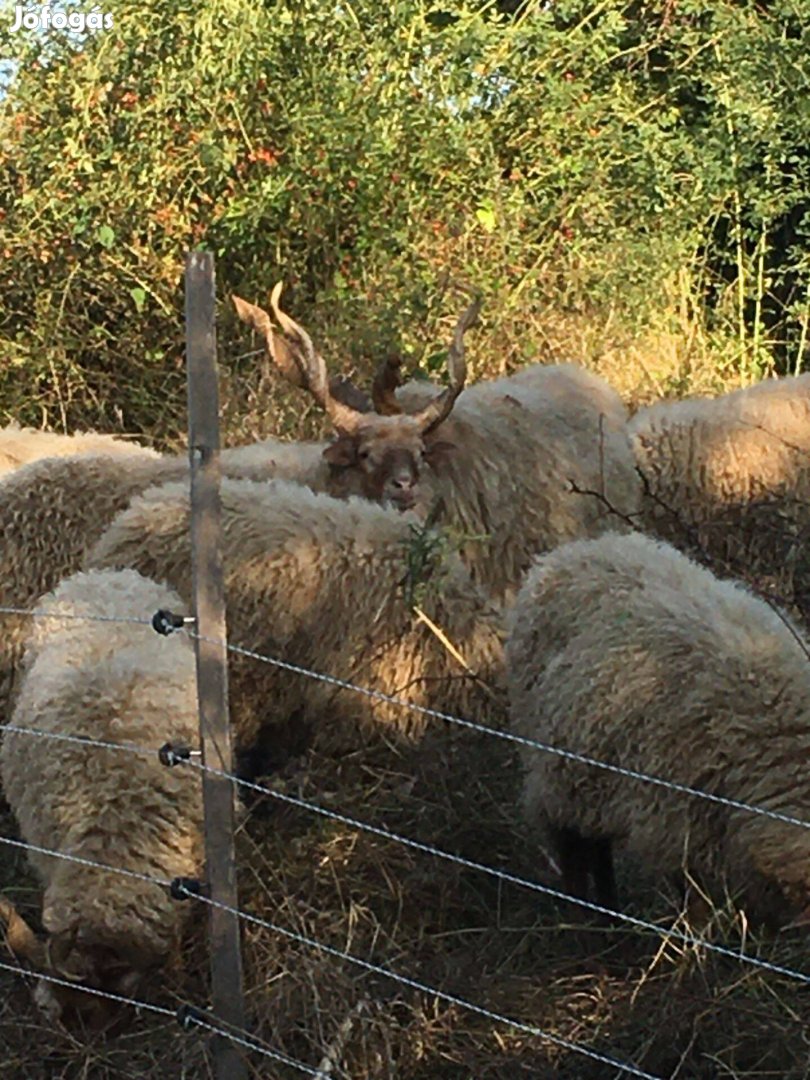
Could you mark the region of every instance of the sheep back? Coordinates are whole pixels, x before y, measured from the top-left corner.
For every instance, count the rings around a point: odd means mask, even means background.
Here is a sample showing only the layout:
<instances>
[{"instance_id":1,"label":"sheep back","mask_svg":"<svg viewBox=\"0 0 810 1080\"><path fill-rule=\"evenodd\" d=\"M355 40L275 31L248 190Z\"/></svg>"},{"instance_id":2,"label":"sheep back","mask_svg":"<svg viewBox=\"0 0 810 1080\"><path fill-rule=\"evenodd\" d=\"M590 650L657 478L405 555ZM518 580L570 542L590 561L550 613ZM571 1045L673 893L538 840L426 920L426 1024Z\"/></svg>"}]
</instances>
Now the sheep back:
<instances>
[{"instance_id":1,"label":"sheep back","mask_svg":"<svg viewBox=\"0 0 810 1080\"><path fill-rule=\"evenodd\" d=\"M128 505L133 496L156 484L188 479L189 465L186 455L162 457L143 455L86 454L31 462L0 481L0 607L28 609L63 578L79 569L85 556L117 514ZM325 484L322 444L298 444L271 439L221 451L221 467L224 475L261 481L277 475L316 487ZM12 696L15 674L30 625L30 617L0 613L0 723L6 717Z\"/></svg>"},{"instance_id":2,"label":"sheep back","mask_svg":"<svg viewBox=\"0 0 810 1080\"><path fill-rule=\"evenodd\" d=\"M145 458L158 458L157 452L131 441L117 438L111 435L90 432L67 435L21 427L12 424L0 429L0 475L14 470L28 462L45 458L69 456L84 453L103 453L128 456L139 455Z\"/></svg>"},{"instance_id":3,"label":"sheep back","mask_svg":"<svg viewBox=\"0 0 810 1080\"><path fill-rule=\"evenodd\" d=\"M54 588L60 580L78 569L88 548L97 540L117 512L126 507L132 495L162 478L169 479L183 474L183 463L169 459L104 454L43 459L23 466L0 481L0 607L23 609L33 607L39 598ZM15 674L32 621L29 616L0 613L0 723L7 717L14 687Z\"/></svg>"},{"instance_id":4,"label":"sheep back","mask_svg":"<svg viewBox=\"0 0 810 1080\"><path fill-rule=\"evenodd\" d=\"M780 577L796 561L807 534L810 488L810 374L797 377L770 379L716 398L661 402L637 412L629 423L634 452L646 484L642 507L645 527L680 547L702 549L721 565L740 572L761 566L764 573Z\"/></svg>"},{"instance_id":5,"label":"sheep back","mask_svg":"<svg viewBox=\"0 0 810 1080\"><path fill-rule=\"evenodd\" d=\"M359 499L342 501L282 482L223 481L221 488L224 568L230 643L424 705L480 715L490 698L424 623L419 623L406 594L410 563L415 551L415 520ZM228 662L231 711L239 746L250 747L263 727L270 724L284 746L299 746L302 728L313 723L320 745L342 745L358 723L379 725L408 738L417 736L427 723L423 715L232 653ZM192 590L188 494L175 484L146 492L115 520L89 557L88 565L103 567L131 566L168 583L188 601ZM487 680L501 677L502 635L499 613L489 607L456 558L440 554L433 560L421 603L426 614L444 631L475 673Z\"/></svg>"},{"instance_id":6,"label":"sheep back","mask_svg":"<svg viewBox=\"0 0 810 1080\"><path fill-rule=\"evenodd\" d=\"M548 366L534 365L506 378L478 383L462 392L449 418L438 428L438 437L457 448L444 455L435 469L431 494L438 507L437 520L462 536L459 550L474 580L500 601L513 597L534 555L571 539L596 536L606 531L627 531L626 517L640 512L641 487L626 429L627 412L618 395L599 376L575 364ZM415 390L403 388L406 402Z\"/></svg>"}]
</instances>

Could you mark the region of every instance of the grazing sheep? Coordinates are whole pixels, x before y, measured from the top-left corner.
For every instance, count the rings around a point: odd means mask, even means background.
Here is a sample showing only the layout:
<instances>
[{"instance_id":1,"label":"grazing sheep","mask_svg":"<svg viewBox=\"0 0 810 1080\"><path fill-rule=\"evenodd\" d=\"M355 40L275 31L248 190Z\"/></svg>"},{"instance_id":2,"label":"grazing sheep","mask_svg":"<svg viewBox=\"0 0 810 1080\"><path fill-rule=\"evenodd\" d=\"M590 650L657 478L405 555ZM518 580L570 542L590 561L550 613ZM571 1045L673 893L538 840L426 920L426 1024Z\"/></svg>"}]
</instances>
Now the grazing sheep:
<instances>
[{"instance_id":1,"label":"grazing sheep","mask_svg":"<svg viewBox=\"0 0 810 1080\"><path fill-rule=\"evenodd\" d=\"M32 630L12 722L13 726L155 749L148 756L47 739L6 730L0 752L0 771L4 788L24 842L163 880L196 875L201 868L202 797L199 772L160 764L157 751L166 741L193 746L199 744L193 644L185 634L162 638L149 625L42 618ZM42 921L48 944L36 940L6 901L2 905L12 947L46 974L129 996L143 974L166 960L176 939L185 910L159 885L31 851L28 858L44 884ZM96 615L147 620L161 607L183 612L182 600L170 590L127 570L76 574L39 602L41 608L60 616ZM73 1006L92 1012L99 1000L86 994L43 987L39 992L41 1004L56 1013Z\"/></svg>"},{"instance_id":2,"label":"grazing sheep","mask_svg":"<svg viewBox=\"0 0 810 1080\"><path fill-rule=\"evenodd\" d=\"M55 588L61 579L79 569L86 554L118 512L127 507L132 497L153 485L188 478L189 466L187 456L155 458L138 455L124 457L105 454L91 454L32 462L0 480L0 607L23 609L33 607L40 596ZM292 480L318 484L318 475L324 471L320 445L287 443L271 440L222 451L220 458L223 474L260 480L278 474ZM30 626L29 617L0 613L0 724L5 720L12 695L15 673Z\"/></svg>"},{"instance_id":3,"label":"grazing sheep","mask_svg":"<svg viewBox=\"0 0 810 1080\"><path fill-rule=\"evenodd\" d=\"M527 577L512 614L506 652L513 729L519 734L588 757L810 822L810 787L806 778L805 752L810 750L810 659L798 631L777 612L737 583L722 581L668 545L640 534L569 543L539 558ZM587 878L593 875L597 902L615 907L611 847L615 842L660 874L676 874L685 866L715 894L721 883L746 895L758 911L768 891L803 909L810 901L810 830L732 808L538 750L525 748L525 811L556 849L568 892L587 898Z\"/></svg>"},{"instance_id":4,"label":"grazing sheep","mask_svg":"<svg viewBox=\"0 0 810 1080\"><path fill-rule=\"evenodd\" d=\"M502 678L502 639L500 614L487 604L456 557L436 550L437 538L418 529L414 518L360 499L338 500L280 481L263 484L225 480L222 485L223 550L229 640L233 644L429 706L474 717L491 708L491 694L480 684ZM275 738L281 758L301 750L312 726L320 746L340 746L359 721L379 725L405 737L418 737L427 722L423 715L231 653L229 675L232 719L239 748L252 748L262 730L268 731L268 754ZM89 567L130 567L171 586L188 602L191 592L188 492L177 483L144 493L118 516L87 559ZM415 604L446 637L465 663L460 662L414 609Z\"/></svg>"},{"instance_id":5,"label":"grazing sheep","mask_svg":"<svg viewBox=\"0 0 810 1080\"><path fill-rule=\"evenodd\" d=\"M768 381L715 398L662 402L638 411L629 423L634 452L645 482L644 517L647 529L682 548L702 549L719 569L726 568L736 573L761 572L789 592L796 585L799 605L807 610L808 567L797 565L810 531L810 374Z\"/></svg>"},{"instance_id":6,"label":"grazing sheep","mask_svg":"<svg viewBox=\"0 0 810 1080\"><path fill-rule=\"evenodd\" d=\"M135 442L123 440L107 434L89 433L76 433L71 436L21 427L12 424L0 430L0 475L7 473L28 462L44 458L70 456L83 453L101 453L131 455L138 453L145 457L159 457L156 451L140 446Z\"/></svg>"},{"instance_id":7,"label":"grazing sheep","mask_svg":"<svg viewBox=\"0 0 810 1080\"><path fill-rule=\"evenodd\" d=\"M377 412L355 409L332 396L324 362L306 332L278 307L280 285L272 296L273 311L282 331L274 330L268 313L235 297L238 314L266 337L268 351L285 376L306 387L330 416L338 436L323 452L329 468L327 491L341 498L354 493L404 509L415 508L459 535L460 553L475 580L500 601L511 597L534 554L566 540L626 529L624 518L639 511L641 487L626 429L627 411L617 394L598 376L577 365L533 366L516 375L464 388L466 373L462 336L478 315L475 304L460 318L449 353L450 385L438 394L418 382L399 388L398 361L394 358L380 367L372 395Z\"/></svg>"}]
</instances>

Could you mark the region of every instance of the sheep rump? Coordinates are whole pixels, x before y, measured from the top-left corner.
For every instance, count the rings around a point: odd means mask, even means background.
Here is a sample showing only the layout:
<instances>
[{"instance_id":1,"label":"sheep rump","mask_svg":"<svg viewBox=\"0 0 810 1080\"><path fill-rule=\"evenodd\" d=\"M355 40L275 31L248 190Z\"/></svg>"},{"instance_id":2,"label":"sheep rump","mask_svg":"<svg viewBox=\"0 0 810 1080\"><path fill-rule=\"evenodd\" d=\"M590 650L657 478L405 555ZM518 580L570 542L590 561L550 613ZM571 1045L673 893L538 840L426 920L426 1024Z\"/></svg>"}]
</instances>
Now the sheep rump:
<instances>
[{"instance_id":1,"label":"sheep rump","mask_svg":"<svg viewBox=\"0 0 810 1080\"><path fill-rule=\"evenodd\" d=\"M719 568L743 574L758 569L778 583L788 576L784 586L789 597L796 576L797 600L804 611L807 606L807 579L809 567L797 567L810 526L810 375L767 380L716 398L661 402L638 411L627 424L646 490L642 505L645 528L681 548L703 550Z\"/></svg>"},{"instance_id":2,"label":"sheep rump","mask_svg":"<svg viewBox=\"0 0 810 1080\"><path fill-rule=\"evenodd\" d=\"M162 639L148 624L85 621L80 618L38 618L27 647L19 693L12 718L13 727L136 745L154 750L148 755L90 747L5 730L0 755L0 772L5 792L25 842L164 880L196 874L201 866L202 801L199 772L160 765L156 751L167 741L194 746L198 741L195 665L192 645L184 634ZM67 949L57 974L118 992L131 992L139 974L164 960L175 943L184 909L159 885L32 852L28 855L44 886L42 922L56 953ZM184 611L178 595L130 570L80 573L66 580L39 605L53 615L87 615L148 620L160 608Z\"/></svg>"},{"instance_id":3,"label":"sheep rump","mask_svg":"<svg viewBox=\"0 0 810 1080\"><path fill-rule=\"evenodd\" d=\"M235 645L426 705L476 716L492 706L490 696L413 612L403 592L414 547L415 518L359 499L337 500L285 482L225 481L221 485L224 566L229 640ZM381 726L406 738L419 737L427 721L423 715L232 653L229 659L229 691L236 744L251 747L264 728L274 732L281 756L301 749L311 723L320 746L343 746L358 724ZM188 601L191 589L188 493L177 484L147 491L118 516L88 557L88 566L107 568L131 567L168 584ZM477 677L498 683L502 678L502 631L500 615L475 588L457 557L436 555L420 607L448 636Z\"/></svg>"},{"instance_id":4,"label":"sheep rump","mask_svg":"<svg viewBox=\"0 0 810 1080\"><path fill-rule=\"evenodd\" d=\"M668 545L638 534L570 543L538 559L520 593L510 620L507 658L512 724L518 734L576 753L800 819L810 820L810 791L803 762L810 745L810 663L797 629L739 584L719 580ZM598 858L614 842L663 874L678 874L686 865L713 892L721 885L746 894L758 911L769 891L803 907L810 899L810 831L539 751L524 749L526 815L556 847L569 887L583 896L585 872L576 859ZM610 906L612 874L591 865L599 901Z\"/></svg>"},{"instance_id":5,"label":"sheep rump","mask_svg":"<svg viewBox=\"0 0 810 1080\"><path fill-rule=\"evenodd\" d=\"M111 435L91 432L68 435L20 427L14 423L0 430L0 475L10 472L31 461L47 458L69 456L83 453L102 452L115 455L138 455L154 458L158 457L157 452L131 441L120 439Z\"/></svg>"}]
</instances>

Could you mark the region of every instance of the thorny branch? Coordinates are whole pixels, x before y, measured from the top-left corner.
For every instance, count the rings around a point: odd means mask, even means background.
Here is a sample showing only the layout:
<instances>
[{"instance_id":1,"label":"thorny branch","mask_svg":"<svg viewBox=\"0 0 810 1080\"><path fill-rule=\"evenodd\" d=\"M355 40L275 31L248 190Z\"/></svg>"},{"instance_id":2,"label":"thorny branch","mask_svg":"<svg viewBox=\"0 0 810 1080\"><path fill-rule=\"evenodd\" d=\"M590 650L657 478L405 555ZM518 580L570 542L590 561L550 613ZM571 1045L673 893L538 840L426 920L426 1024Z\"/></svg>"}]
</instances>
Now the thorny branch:
<instances>
[{"instance_id":1,"label":"thorny branch","mask_svg":"<svg viewBox=\"0 0 810 1080\"><path fill-rule=\"evenodd\" d=\"M739 580L739 576L732 565L711 553L701 541L697 530L683 519L675 508L668 504L651 490L648 480L637 466L637 471L641 479L644 495L670 516L670 520L678 526L698 561L708 569ZM753 581L745 579L745 585L770 607L790 633L806 657L810 662L810 649L800 633L782 608L789 608L793 602L782 595L768 594ZM636 531L643 531L636 519L639 515L628 515L613 505L606 495L600 492L580 488L574 480L569 480L572 493L595 498L613 515L627 524Z\"/></svg>"}]
</instances>

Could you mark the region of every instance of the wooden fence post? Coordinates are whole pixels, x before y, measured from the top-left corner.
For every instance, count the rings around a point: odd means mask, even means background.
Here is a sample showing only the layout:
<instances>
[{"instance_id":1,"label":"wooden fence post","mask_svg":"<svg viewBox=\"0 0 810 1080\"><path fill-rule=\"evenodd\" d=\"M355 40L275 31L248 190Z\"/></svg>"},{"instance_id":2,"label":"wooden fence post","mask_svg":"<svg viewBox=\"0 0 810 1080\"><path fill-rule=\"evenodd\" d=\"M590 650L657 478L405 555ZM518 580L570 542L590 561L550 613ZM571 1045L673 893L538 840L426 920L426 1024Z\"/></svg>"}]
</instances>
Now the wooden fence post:
<instances>
[{"instance_id":1,"label":"wooden fence post","mask_svg":"<svg viewBox=\"0 0 810 1080\"><path fill-rule=\"evenodd\" d=\"M215 279L213 254L193 251L186 258L185 292L186 350L188 386L188 439L191 468L191 531L194 607L197 635L195 639L202 764L232 773L232 758L228 708L226 631L221 536L218 385L217 380L215 318ZM238 908L234 848L234 790L230 780L203 772L206 877L212 901ZM209 930L213 1015L226 1026L245 1031L239 918L212 905ZM216 1080L246 1080L246 1065L237 1047L224 1037L214 1037L213 1046Z\"/></svg>"}]
</instances>

